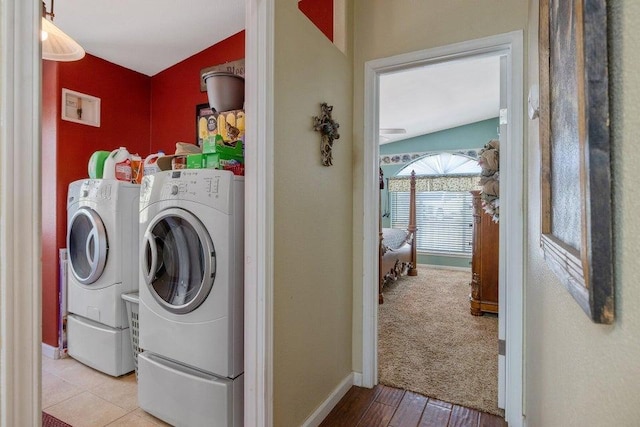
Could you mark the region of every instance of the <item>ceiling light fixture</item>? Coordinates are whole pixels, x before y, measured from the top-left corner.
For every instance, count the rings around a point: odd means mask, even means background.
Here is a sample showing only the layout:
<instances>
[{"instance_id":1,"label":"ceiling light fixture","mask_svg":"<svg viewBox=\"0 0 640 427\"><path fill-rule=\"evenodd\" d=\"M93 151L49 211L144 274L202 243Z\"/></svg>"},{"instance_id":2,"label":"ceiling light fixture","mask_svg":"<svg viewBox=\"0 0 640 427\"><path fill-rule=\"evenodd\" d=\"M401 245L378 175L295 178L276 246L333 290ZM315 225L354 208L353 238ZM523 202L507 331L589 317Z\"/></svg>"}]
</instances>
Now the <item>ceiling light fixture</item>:
<instances>
[{"instance_id":1,"label":"ceiling light fixture","mask_svg":"<svg viewBox=\"0 0 640 427\"><path fill-rule=\"evenodd\" d=\"M379 135L389 135L402 134L406 134L406 129L402 128L380 128L379 131Z\"/></svg>"},{"instance_id":2,"label":"ceiling light fixture","mask_svg":"<svg viewBox=\"0 0 640 427\"><path fill-rule=\"evenodd\" d=\"M51 11L47 13L46 6L43 0L42 27L41 31L42 53L42 58L47 60L68 62L82 59L85 55L84 49L70 37L53 24L54 12L54 0L51 0Z\"/></svg>"}]
</instances>

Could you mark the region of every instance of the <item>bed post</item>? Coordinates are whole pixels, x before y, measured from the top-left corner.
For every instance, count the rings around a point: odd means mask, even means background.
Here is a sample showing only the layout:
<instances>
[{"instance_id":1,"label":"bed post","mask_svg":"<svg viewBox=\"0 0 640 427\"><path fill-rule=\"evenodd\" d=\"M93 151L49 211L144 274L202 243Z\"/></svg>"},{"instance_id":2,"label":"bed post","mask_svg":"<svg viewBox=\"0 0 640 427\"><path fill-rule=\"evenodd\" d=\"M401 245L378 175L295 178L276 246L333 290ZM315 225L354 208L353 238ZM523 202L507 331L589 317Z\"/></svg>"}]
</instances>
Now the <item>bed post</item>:
<instances>
[{"instance_id":1,"label":"bed post","mask_svg":"<svg viewBox=\"0 0 640 427\"><path fill-rule=\"evenodd\" d=\"M417 229L416 224L416 175L413 169L411 173L410 190L410 201L409 220L408 231L411 235L411 264L408 271L408 276L417 276L417 250L416 246L417 237L416 233Z\"/></svg>"},{"instance_id":2,"label":"bed post","mask_svg":"<svg viewBox=\"0 0 640 427\"><path fill-rule=\"evenodd\" d=\"M378 218L379 226L379 296L378 300L379 304L383 304L383 298L382 291L384 282L382 256L383 258L383 244L382 221L382 197L380 194L379 199L379 214ZM383 172L380 166L379 171L379 184L380 190L384 190L384 183Z\"/></svg>"}]
</instances>

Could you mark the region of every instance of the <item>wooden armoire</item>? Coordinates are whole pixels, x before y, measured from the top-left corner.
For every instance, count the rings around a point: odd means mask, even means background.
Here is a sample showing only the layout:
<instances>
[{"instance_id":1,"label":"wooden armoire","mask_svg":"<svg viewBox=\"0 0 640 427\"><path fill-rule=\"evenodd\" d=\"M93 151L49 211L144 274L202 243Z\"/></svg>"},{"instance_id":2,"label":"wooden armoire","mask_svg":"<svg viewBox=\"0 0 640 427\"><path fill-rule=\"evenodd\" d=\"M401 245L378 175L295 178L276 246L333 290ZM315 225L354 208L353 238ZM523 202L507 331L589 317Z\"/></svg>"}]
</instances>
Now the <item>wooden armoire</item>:
<instances>
[{"instance_id":1,"label":"wooden armoire","mask_svg":"<svg viewBox=\"0 0 640 427\"><path fill-rule=\"evenodd\" d=\"M499 224L493 221L490 215L484 212L480 195L480 191L471 191L473 198L473 229L472 252L472 270L470 304L471 315L481 316L484 312L498 313L498 276L499 254Z\"/></svg>"}]
</instances>

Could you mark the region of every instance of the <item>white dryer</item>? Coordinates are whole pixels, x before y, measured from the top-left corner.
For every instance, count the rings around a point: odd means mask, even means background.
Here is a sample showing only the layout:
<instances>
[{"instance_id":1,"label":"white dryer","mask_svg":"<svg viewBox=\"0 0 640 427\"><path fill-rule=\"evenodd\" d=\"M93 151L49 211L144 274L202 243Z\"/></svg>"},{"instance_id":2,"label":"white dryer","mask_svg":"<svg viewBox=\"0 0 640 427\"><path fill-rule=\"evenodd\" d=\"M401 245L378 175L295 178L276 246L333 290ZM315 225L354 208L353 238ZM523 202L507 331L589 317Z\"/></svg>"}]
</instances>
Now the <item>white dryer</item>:
<instances>
[{"instance_id":1,"label":"white dryer","mask_svg":"<svg viewBox=\"0 0 640 427\"><path fill-rule=\"evenodd\" d=\"M141 408L174 425L243 426L243 314L244 282L243 276L244 218L244 177L234 176L231 172L211 169L185 169L162 172L143 178L140 205L140 302L139 306L140 346L145 351L138 356L138 399Z\"/></svg>"},{"instance_id":2,"label":"white dryer","mask_svg":"<svg viewBox=\"0 0 640 427\"><path fill-rule=\"evenodd\" d=\"M67 320L68 340L68 351L70 355L85 364L113 376L119 376L132 371L134 364L125 304L121 298L122 293L135 292L138 288L138 265L137 261L138 239L139 185L115 180L87 179L70 183L67 204L67 243L69 272L67 281L68 309L69 315Z\"/></svg>"}]
</instances>

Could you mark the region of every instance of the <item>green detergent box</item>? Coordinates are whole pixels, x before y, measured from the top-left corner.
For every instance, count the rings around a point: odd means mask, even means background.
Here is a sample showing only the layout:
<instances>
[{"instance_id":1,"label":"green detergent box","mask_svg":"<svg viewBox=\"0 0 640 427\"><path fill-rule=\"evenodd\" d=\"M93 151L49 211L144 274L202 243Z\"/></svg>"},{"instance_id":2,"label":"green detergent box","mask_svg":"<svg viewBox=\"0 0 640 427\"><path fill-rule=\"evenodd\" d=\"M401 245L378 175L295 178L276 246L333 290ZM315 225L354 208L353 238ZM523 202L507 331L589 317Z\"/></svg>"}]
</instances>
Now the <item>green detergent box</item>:
<instances>
[{"instance_id":1,"label":"green detergent box","mask_svg":"<svg viewBox=\"0 0 640 427\"><path fill-rule=\"evenodd\" d=\"M220 158L219 154L215 153L209 153L201 155L203 156L203 166L204 168L208 168L219 169L220 167Z\"/></svg>"},{"instance_id":2,"label":"green detergent box","mask_svg":"<svg viewBox=\"0 0 640 427\"><path fill-rule=\"evenodd\" d=\"M204 164L205 159L203 154L191 154L187 155L187 169L199 169L205 167Z\"/></svg>"},{"instance_id":3,"label":"green detergent box","mask_svg":"<svg viewBox=\"0 0 640 427\"><path fill-rule=\"evenodd\" d=\"M221 159L232 160L236 160L242 163L244 162L244 141L241 139L231 142L225 142L219 134L214 137L210 137L203 141L203 154L215 153L219 154Z\"/></svg>"}]
</instances>

